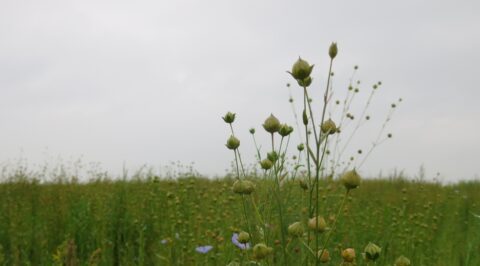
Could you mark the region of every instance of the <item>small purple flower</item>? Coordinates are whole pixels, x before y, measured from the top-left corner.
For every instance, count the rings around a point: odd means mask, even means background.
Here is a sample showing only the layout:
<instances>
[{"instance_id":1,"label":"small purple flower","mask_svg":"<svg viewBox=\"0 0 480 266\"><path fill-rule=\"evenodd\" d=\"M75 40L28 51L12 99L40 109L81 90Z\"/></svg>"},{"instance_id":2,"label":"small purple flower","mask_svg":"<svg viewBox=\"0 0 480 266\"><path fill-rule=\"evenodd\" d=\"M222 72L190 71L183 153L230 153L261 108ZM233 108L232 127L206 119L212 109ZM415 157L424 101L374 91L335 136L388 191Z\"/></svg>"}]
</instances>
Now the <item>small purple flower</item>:
<instances>
[{"instance_id":1,"label":"small purple flower","mask_svg":"<svg viewBox=\"0 0 480 266\"><path fill-rule=\"evenodd\" d=\"M205 245L207 246L200 246L195 249L198 253L200 253L204 254L210 251L213 247L209 245Z\"/></svg>"},{"instance_id":2,"label":"small purple flower","mask_svg":"<svg viewBox=\"0 0 480 266\"><path fill-rule=\"evenodd\" d=\"M243 250L248 249L250 249L250 243L247 243L243 244L238 241L238 234L236 233L235 232L232 236L231 240L234 245Z\"/></svg>"}]
</instances>

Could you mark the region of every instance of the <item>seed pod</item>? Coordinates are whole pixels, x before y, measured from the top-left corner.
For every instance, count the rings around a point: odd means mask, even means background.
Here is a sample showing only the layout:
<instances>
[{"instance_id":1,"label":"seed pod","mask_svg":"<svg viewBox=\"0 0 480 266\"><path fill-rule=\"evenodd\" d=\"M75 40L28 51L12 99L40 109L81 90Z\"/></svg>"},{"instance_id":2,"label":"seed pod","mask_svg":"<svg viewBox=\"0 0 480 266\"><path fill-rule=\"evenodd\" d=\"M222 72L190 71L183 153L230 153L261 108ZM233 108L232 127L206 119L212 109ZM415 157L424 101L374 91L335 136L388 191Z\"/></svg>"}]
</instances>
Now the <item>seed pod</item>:
<instances>
[{"instance_id":1,"label":"seed pod","mask_svg":"<svg viewBox=\"0 0 480 266\"><path fill-rule=\"evenodd\" d=\"M273 250L273 249L262 243L258 243L260 244L256 244L253 248L253 255L255 259L260 260L261 260L267 257Z\"/></svg>"},{"instance_id":2,"label":"seed pod","mask_svg":"<svg viewBox=\"0 0 480 266\"><path fill-rule=\"evenodd\" d=\"M223 117L222 118L226 123L231 124L233 123L235 119L235 115L236 115L235 113L227 112L227 114Z\"/></svg>"},{"instance_id":3,"label":"seed pod","mask_svg":"<svg viewBox=\"0 0 480 266\"><path fill-rule=\"evenodd\" d=\"M244 244L248 243L248 242L250 239L250 235L246 232L243 231L238 234L238 239L237 237L238 242Z\"/></svg>"},{"instance_id":4,"label":"seed pod","mask_svg":"<svg viewBox=\"0 0 480 266\"><path fill-rule=\"evenodd\" d=\"M356 256L355 254L355 250L352 248L348 248L344 250L343 250L341 254L344 261L347 262L352 262L354 261Z\"/></svg>"},{"instance_id":5,"label":"seed pod","mask_svg":"<svg viewBox=\"0 0 480 266\"><path fill-rule=\"evenodd\" d=\"M240 142L236 137L232 135L227 141L226 146L228 149L235 150L239 147L240 143Z\"/></svg>"},{"instance_id":6,"label":"seed pod","mask_svg":"<svg viewBox=\"0 0 480 266\"><path fill-rule=\"evenodd\" d=\"M335 58L338 52L338 48L336 43L334 42L330 45L329 50L329 55L332 60Z\"/></svg>"},{"instance_id":7,"label":"seed pod","mask_svg":"<svg viewBox=\"0 0 480 266\"><path fill-rule=\"evenodd\" d=\"M312 78L310 77L308 77L302 80L297 80L297 83L300 85L298 86L304 87L308 87L310 86L312 82Z\"/></svg>"},{"instance_id":8,"label":"seed pod","mask_svg":"<svg viewBox=\"0 0 480 266\"><path fill-rule=\"evenodd\" d=\"M322 133L327 134L335 134L337 132L337 128L336 125L333 120L329 119L326 122L325 120L321 126Z\"/></svg>"},{"instance_id":9,"label":"seed pod","mask_svg":"<svg viewBox=\"0 0 480 266\"><path fill-rule=\"evenodd\" d=\"M290 126L286 124L282 124L278 132L282 137L285 137L289 135L293 132L293 127Z\"/></svg>"},{"instance_id":10,"label":"seed pod","mask_svg":"<svg viewBox=\"0 0 480 266\"><path fill-rule=\"evenodd\" d=\"M323 249L323 253L322 254L322 249L320 249L317 254L317 257L321 263L328 263L330 261L330 257L329 252L327 249Z\"/></svg>"},{"instance_id":11,"label":"seed pod","mask_svg":"<svg viewBox=\"0 0 480 266\"><path fill-rule=\"evenodd\" d=\"M263 125L264 129L268 132L273 134L274 133L278 131L280 129L281 125L279 121L272 113L265 121Z\"/></svg>"},{"instance_id":12,"label":"seed pod","mask_svg":"<svg viewBox=\"0 0 480 266\"><path fill-rule=\"evenodd\" d=\"M278 159L278 154L274 151L270 152L267 155L268 160L269 160L273 163L275 163Z\"/></svg>"},{"instance_id":13,"label":"seed pod","mask_svg":"<svg viewBox=\"0 0 480 266\"><path fill-rule=\"evenodd\" d=\"M297 150L299 151L303 151L304 149L304 144L302 143L298 145L297 146Z\"/></svg>"},{"instance_id":14,"label":"seed pod","mask_svg":"<svg viewBox=\"0 0 480 266\"><path fill-rule=\"evenodd\" d=\"M353 189L359 186L361 181L361 177L358 174L355 169L352 170L347 172L342 175L341 180L341 181L347 190Z\"/></svg>"},{"instance_id":15,"label":"seed pod","mask_svg":"<svg viewBox=\"0 0 480 266\"><path fill-rule=\"evenodd\" d=\"M246 195L250 194L255 190L255 186L251 181L245 180L239 180L235 181L232 187L233 192L239 194L246 194Z\"/></svg>"},{"instance_id":16,"label":"seed pod","mask_svg":"<svg viewBox=\"0 0 480 266\"><path fill-rule=\"evenodd\" d=\"M308 118L306 110L304 108L302 115L303 123L304 125L308 125Z\"/></svg>"},{"instance_id":17,"label":"seed pod","mask_svg":"<svg viewBox=\"0 0 480 266\"><path fill-rule=\"evenodd\" d=\"M311 73L314 66L315 65L310 66L308 62L304 60L299 57L299 58L294 64L291 72L287 72L292 75L294 79L303 81L304 80L309 77Z\"/></svg>"},{"instance_id":18,"label":"seed pod","mask_svg":"<svg viewBox=\"0 0 480 266\"><path fill-rule=\"evenodd\" d=\"M364 249L365 257L367 260L368 261L374 261L378 259L380 255L381 249L380 247L370 242Z\"/></svg>"},{"instance_id":19,"label":"seed pod","mask_svg":"<svg viewBox=\"0 0 480 266\"><path fill-rule=\"evenodd\" d=\"M320 233L321 233L325 231L327 226L325 220L322 216L317 216L319 217L314 217L310 219L309 218L308 225L309 229L316 231Z\"/></svg>"},{"instance_id":20,"label":"seed pod","mask_svg":"<svg viewBox=\"0 0 480 266\"><path fill-rule=\"evenodd\" d=\"M301 222L295 222L288 226L288 234L292 236L293 237L299 237L303 236L304 230L304 228Z\"/></svg>"},{"instance_id":21,"label":"seed pod","mask_svg":"<svg viewBox=\"0 0 480 266\"><path fill-rule=\"evenodd\" d=\"M396 260L394 264L394 266L410 266L411 264L410 260L406 257L402 255L398 258Z\"/></svg>"},{"instance_id":22,"label":"seed pod","mask_svg":"<svg viewBox=\"0 0 480 266\"><path fill-rule=\"evenodd\" d=\"M268 159L265 159L261 161L260 164L262 169L267 170L271 169L273 166L273 162Z\"/></svg>"}]
</instances>

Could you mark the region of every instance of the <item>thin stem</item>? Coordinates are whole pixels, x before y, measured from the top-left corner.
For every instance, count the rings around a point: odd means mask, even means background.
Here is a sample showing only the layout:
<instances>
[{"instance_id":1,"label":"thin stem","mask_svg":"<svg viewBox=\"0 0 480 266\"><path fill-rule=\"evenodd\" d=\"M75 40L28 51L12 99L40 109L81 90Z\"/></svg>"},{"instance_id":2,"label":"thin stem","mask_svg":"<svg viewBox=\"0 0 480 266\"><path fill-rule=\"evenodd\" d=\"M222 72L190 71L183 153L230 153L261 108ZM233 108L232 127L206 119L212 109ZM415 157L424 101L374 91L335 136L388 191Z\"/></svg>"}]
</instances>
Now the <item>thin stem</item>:
<instances>
[{"instance_id":1,"label":"thin stem","mask_svg":"<svg viewBox=\"0 0 480 266\"><path fill-rule=\"evenodd\" d=\"M298 114L297 116L296 108L293 99L290 92L290 95L289 95L291 100L290 105L291 103L292 112L294 116L295 121L298 133L300 141L303 142L302 135L300 132L300 127L298 119ZM290 91L290 87L289 90Z\"/></svg>"},{"instance_id":2,"label":"thin stem","mask_svg":"<svg viewBox=\"0 0 480 266\"><path fill-rule=\"evenodd\" d=\"M388 114L375 141L376 142L373 142L371 147L361 162L358 167L359 168L363 165L371 153L374 149L376 147L384 141L387 139L385 139L381 142L380 139L388 123L393 115L395 109L393 107Z\"/></svg>"},{"instance_id":3,"label":"thin stem","mask_svg":"<svg viewBox=\"0 0 480 266\"><path fill-rule=\"evenodd\" d=\"M350 190L348 188L347 190L339 208L335 217L334 224L333 222L332 228L329 233L326 239L323 244L321 254L320 252L320 257L322 256L330 239L333 234L334 230L336 229L336 225L340 215L341 211L342 210L344 206Z\"/></svg>"},{"instance_id":4,"label":"thin stem","mask_svg":"<svg viewBox=\"0 0 480 266\"><path fill-rule=\"evenodd\" d=\"M313 111L310 103L308 94L307 87L304 86L304 94L307 99L306 102L308 106L309 114L310 112L310 117L312 124L313 131L315 138L315 142L318 148L319 144L319 140L317 136L317 134L315 122L313 115Z\"/></svg>"},{"instance_id":5,"label":"thin stem","mask_svg":"<svg viewBox=\"0 0 480 266\"><path fill-rule=\"evenodd\" d=\"M299 239L302 244L303 244L306 249L307 247L307 249L313 256L317 256L316 255L312 249L307 245L309 244L306 244L303 240Z\"/></svg>"},{"instance_id":6,"label":"thin stem","mask_svg":"<svg viewBox=\"0 0 480 266\"><path fill-rule=\"evenodd\" d=\"M238 158L240 162L240 166L242 171L243 177L246 178L246 176L242 160L241 161L241 156L239 151L237 147L236 152L238 152ZM232 135L235 136L234 130L232 124L233 123L229 123ZM237 171L238 169L238 162L237 164ZM234 155L237 156L237 153Z\"/></svg>"},{"instance_id":7,"label":"thin stem","mask_svg":"<svg viewBox=\"0 0 480 266\"><path fill-rule=\"evenodd\" d=\"M239 166L239 162L240 160L240 165L242 169L242 172L245 179L246 177L245 172L243 166L243 164L240 157L240 153L237 147L234 151L236 167L237 176L237 180L240 180L240 173ZM248 219L246 204L246 201L244 195L242 195L242 203L244 212L246 227L249 232L253 235L254 235ZM232 135L235 136L233 127L231 123L229 123Z\"/></svg>"},{"instance_id":8,"label":"thin stem","mask_svg":"<svg viewBox=\"0 0 480 266\"><path fill-rule=\"evenodd\" d=\"M373 89L367 101L366 105L361 114L357 124L347 140L344 145L344 146L341 151L340 155L343 154L343 153L353 137L362 124L363 124L362 121L365 121L364 118L366 112L370 104L376 90L374 89Z\"/></svg>"},{"instance_id":9,"label":"thin stem","mask_svg":"<svg viewBox=\"0 0 480 266\"><path fill-rule=\"evenodd\" d=\"M254 134L251 134L253 139L256 151L257 152L258 162L261 162L262 158L261 160L261 155L260 150L257 144L256 139Z\"/></svg>"},{"instance_id":10,"label":"thin stem","mask_svg":"<svg viewBox=\"0 0 480 266\"><path fill-rule=\"evenodd\" d=\"M235 149L234 152L235 159L236 169L237 177L236 175L237 180L240 180L240 176L239 165L237 154L237 149Z\"/></svg>"},{"instance_id":11,"label":"thin stem","mask_svg":"<svg viewBox=\"0 0 480 266\"><path fill-rule=\"evenodd\" d=\"M275 194L276 195L277 203L279 211L279 218L281 230L282 245L282 249L284 258L284 265L288 265L288 257L286 251L285 227L284 225L283 216L282 205L281 200L279 196L280 190L280 185L278 175L278 171L277 166L278 158L274 164L274 169L275 179L277 190ZM274 139L274 133L271 133L272 152L275 152Z\"/></svg>"},{"instance_id":12,"label":"thin stem","mask_svg":"<svg viewBox=\"0 0 480 266\"><path fill-rule=\"evenodd\" d=\"M249 230L253 235L253 233L250 226L247 213L245 199L243 195L242 196L242 202L244 213L246 225L247 230ZM235 156L236 167L237 173L237 180L240 180L239 164L238 159L237 153L237 149L234 150Z\"/></svg>"},{"instance_id":13,"label":"thin stem","mask_svg":"<svg viewBox=\"0 0 480 266\"><path fill-rule=\"evenodd\" d=\"M308 124L305 124L306 148L305 146L306 156L307 168L307 172L309 191L308 211L307 215L308 215L307 219L309 219L311 215L312 203L312 187L311 174L310 157L310 153L308 152L309 148L309 139L308 128ZM306 93L306 89L304 89L304 111L305 113L307 108L308 94ZM307 242L309 245L310 241L310 234L311 236L310 230L308 230L307 237ZM306 265L309 265L309 261L307 258L306 263Z\"/></svg>"},{"instance_id":14,"label":"thin stem","mask_svg":"<svg viewBox=\"0 0 480 266\"><path fill-rule=\"evenodd\" d=\"M315 208L316 212L315 218L316 216L318 220L319 212L319 170L317 170L316 177L316 204ZM325 145L323 149L322 155L319 162L319 166L321 167L326 152L328 141L328 136L330 135L326 135L325 140ZM316 234L316 250L320 249L319 248L319 236L320 235Z\"/></svg>"},{"instance_id":15,"label":"thin stem","mask_svg":"<svg viewBox=\"0 0 480 266\"><path fill-rule=\"evenodd\" d=\"M319 215L319 185L320 169L322 165L322 161L319 160L320 152L320 148L322 137L322 130L319 130L318 138L315 134L316 142L316 157L317 161L316 166L315 181L316 197L315 208L317 220ZM322 125L325 119L326 110L328 102L328 95L331 77L331 72L333 61L332 57L330 61L327 82L324 97L324 104L321 118L320 125ZM319 248L319 236L320 235L316 234L316 242L315 246L317 251ZM324 153L326 149L327 142L326 140L324 151ZM315 265L318 265L318 260L315 260ZM310 112L312 112L311 108L309 104ZM329 132L325 133L329 135ZM322 157L323 160L323 154Z\"/></svg>"},{"instance_id":16,"label":"thin stem","mask_svg":"<svg viewBox=\"0 0 480 266\"><path fill-rule=\"evenodd\" d=\"M324 104L322 112L322 117L320 123L321 124L323 124L325 117L326 110L328 101L328 95L331 77L331 71L333 63L333 59L331 59L330 62L328 74L327 83L325 92L324 97ZM320 129L318 139L321 139L321 136L322 132ZM320 145L320 143L317 143L317 150L319 149ZM318 159L318 155L317 153L317 157ZM328 135L328 132L327 133Z\"/></svg>"}]
</instances>

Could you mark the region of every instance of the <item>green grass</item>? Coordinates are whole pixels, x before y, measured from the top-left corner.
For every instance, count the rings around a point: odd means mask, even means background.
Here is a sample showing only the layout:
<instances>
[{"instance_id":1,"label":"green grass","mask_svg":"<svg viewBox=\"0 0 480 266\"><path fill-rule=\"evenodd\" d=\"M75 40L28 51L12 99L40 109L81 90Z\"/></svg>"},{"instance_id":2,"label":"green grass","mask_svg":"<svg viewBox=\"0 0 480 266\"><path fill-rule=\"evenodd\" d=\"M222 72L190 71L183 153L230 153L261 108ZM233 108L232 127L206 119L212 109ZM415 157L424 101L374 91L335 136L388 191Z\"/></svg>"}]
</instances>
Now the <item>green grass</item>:
<instances>
[{"instance_id":1,"label":"green grass","mask_svg":"<svg viewBox=\"0 0 480 266\"><path fill-rule=\"evenodd\" d=\"M149 179L125 181L101 181L82 184L73 182L39 183L26 178L19 178L0 184L0 265L225 265L234 260L243 261L251 260L251 250L244 252L230 242L233 230L245 230L241 196L231 192L232 179L213 180L198 178L184 178L176 180ZM357 265L366 265L360 253L368 242L374 242L383 249L377 265L391 265L398 256L405 255L412 261L412 265L480 265L480 220L470 213L480 213L480 183L474 182L443 186L437 184L407 181L402 179L380 180L364 180L361 186L350 194L339 224L328 246L332 260L329 265L340 265L340 249L351 247L357 251ZM306 195L297 183L292 182L284 184L285 220L288 224L302 219L302 210L306 205ZM320 187L320 211L330 224L344 193L343 187L337 183L324 181ZM272 201L262 200L271 196L268 190L271 181L254 179L258 189L252 194L260 203ZM281 235L270 235L267 244L274 248L274 253L263 264L275 265L275 260L283 255L275 248ZM298 252L306 252L299 240L289 238L288 250L293 266ZM258 205L263 215L276 215L275 206ZM212 245L213 249L206 254L196 253L195 246ZM252 207L247 207L247 217L256 217Z\"/></svg>"}]
</instances>

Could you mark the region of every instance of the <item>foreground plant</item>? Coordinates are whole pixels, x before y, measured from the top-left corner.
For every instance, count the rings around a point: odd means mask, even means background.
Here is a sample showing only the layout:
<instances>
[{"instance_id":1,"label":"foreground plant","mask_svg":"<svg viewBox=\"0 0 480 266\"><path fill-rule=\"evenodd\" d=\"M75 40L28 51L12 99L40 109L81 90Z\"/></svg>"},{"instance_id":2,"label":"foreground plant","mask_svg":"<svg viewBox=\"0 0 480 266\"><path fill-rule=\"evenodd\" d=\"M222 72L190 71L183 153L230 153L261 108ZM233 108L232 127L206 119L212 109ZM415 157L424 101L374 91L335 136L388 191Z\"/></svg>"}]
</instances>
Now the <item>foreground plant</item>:
<instances>
[{"instance_id":1,"label":"foreground plant","mask_svg":"<svg viewBox=\"0 0 480 266\"><path fill-rule=\"evenodd\" d=\"M250 257L257 260L268 259L267 254L273 253L275 264L288 265L292 260L292 254L301 252L301 263L307 265L324 263L330 260L330 255L327 250L331 243L352 190L359 187L362 179L358 172L364 160L356 168L353 156L339 171L339 155L343 154L345 147L340 149L340 136L348 126L344 119L354 120L354 116L349 111L354 96L360 90L350 85L348 90L353 92L344 102L341 119L337 124L331 105L341 104L338 100L332 104L333 89L331 80L334 75L332 71L334 61L339 51L336 43L332 43L328 49L329 65L320 111L314 109L313 101L310 97L310 88L314 81L312 77L314 65L299 57L288 72L302 90L303 94L303 105L301 118L302 130L297 120L297 127L302 143L297 145L298 156L294 156L295 164L289 164L287 154L293 127L282 122L272 114L266 118L262 126L269 138L269 150L263 157L261 149L257 144L255 128L250 129L257 153L258 166L263 170L263 178L272 182L268 189L268 196L261 202L253 196L255 184L247 178L239 150L240 142L235 136L232 124L237 116L229 111L222 119L230 126L231 135L226 144L227 148L234 151L236 179L233 184L232 191L242 196L245 226L251 236L255 246ZM335 216L327 222L321 209L320 185L328 177L338 177L345 188L340 204L336 206ZM294 217L285 214L290 211L286 207L291 187L284 184L297 180L306 194L305 207ZM354 249L346 249L342 254L344 265L354 264L355 253ZM375 253L376 249L371 245L365 251L369 260L375 260L379 253ZM372 93L360 118L369 120L370 116L365 114L374 93ZM353 135L347 138L347 146L362 123L359 123L353 130ZM294 99L289 98L296 119L296 111L293 105ZM254 217L247 216L247 209L253 210ZM374 92L381 84L380 82L374 85ZM371 153L369 149L364 159ZM385 122L380 133L385 129ZM380 143L376 140L374 147ZM360 149L357 154L363 154ZM387 123L391 118L389 114Z\"/></svg>"},{"instance_id":2,"label":"foreground plant","mask_svg":"<svg viewBox=\"0 0 480 266\"><path fill-rule=\"evenodd\" d=\"M395 261L394 265L397 266L409 266L411 265L410 260L406 257L402 255L403 256L398 257Z\"/></svg>"},{"instance_id":3,"label":"foreground plant","mask_svg":"<svg viewBox=\"0 0 480 266\"><path fill-rule=\"evenodd\" d=\"M381 249L381 248L373 243L369 242L371 243L368 243L364 250L364 257L367 262L376 262L376 260L380 257Z\"/></svg>"}]
</instances>

